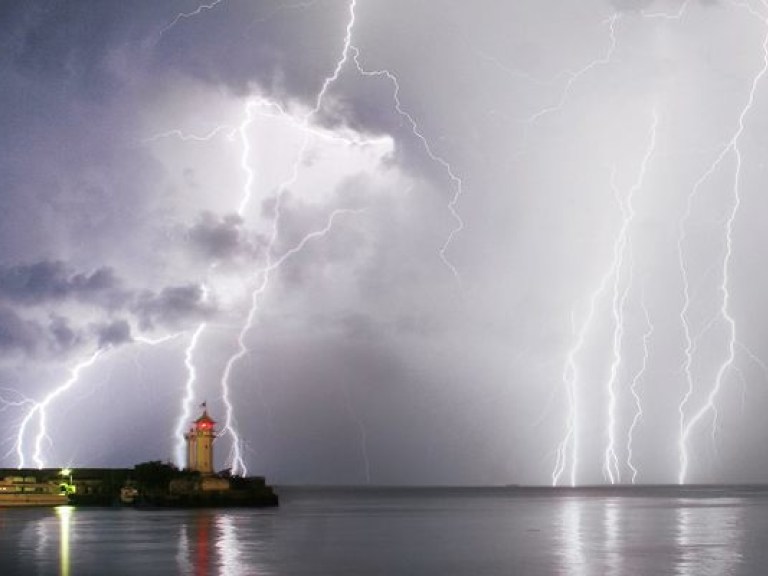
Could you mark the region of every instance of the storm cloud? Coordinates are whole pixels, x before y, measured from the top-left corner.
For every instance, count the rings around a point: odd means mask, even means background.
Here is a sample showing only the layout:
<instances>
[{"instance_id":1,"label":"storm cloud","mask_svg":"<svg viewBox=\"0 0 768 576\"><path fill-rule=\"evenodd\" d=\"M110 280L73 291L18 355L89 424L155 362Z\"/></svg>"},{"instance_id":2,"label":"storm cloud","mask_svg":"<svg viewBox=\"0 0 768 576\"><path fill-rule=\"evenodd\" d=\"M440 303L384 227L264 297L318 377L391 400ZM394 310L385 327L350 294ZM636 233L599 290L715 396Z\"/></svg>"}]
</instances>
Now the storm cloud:
<instances>
[{"instance_id":1,"label":"storm cloud","mask_svg":"<svg viewBox=\"0 0 768 576\"><path fill-rule=\"evenodd\" d=\"M39 344L43 334L41 327L32 322L23 320L11 309L4 307L0 307L0 348L4 351L17 351L30 352L34 351Z\"/></svg>"},{"instance_id":2,"label":"storm cloud","mask_svg":"<svg viewBox=\"0 0 768 576\"><path fill-rule=\"evenodd\" d=\"M116 320L110 323L94 326L94 332L97 334L99 347L113 346L122 344L131 341L131 328L127 321L123 320Z\"/></svg>"},{"instance_id":3,"label":"storm cloud","mask_svg":"<svg viewBox=\"0 0 768 576\"><path fill-rule=\"evenodd\" d=\"M139 318L143 329L151 328L156 324L178 328L191 320L200 320L210 315L214 310L213 306L205 302L204 290L198 285L188 285L165 287L158 293L146 292L139 294L134 305L133 310Z\"/></svg>"},{"instance_id":4,"label":"storm cloud","mask_svg":"<svg viewBox=\"0 0 768 576\"><path fill-rule=\"evenodd\" d=\"M88 301L106 306L115 305L126 298L119 291L119 283L112 268L102 267L90 273L74 272L61 261L42 261L32 264L25 264L7 267L0 267L0 299L27 306L64 300L69 298Z\"/></svg>"}]
</instances>

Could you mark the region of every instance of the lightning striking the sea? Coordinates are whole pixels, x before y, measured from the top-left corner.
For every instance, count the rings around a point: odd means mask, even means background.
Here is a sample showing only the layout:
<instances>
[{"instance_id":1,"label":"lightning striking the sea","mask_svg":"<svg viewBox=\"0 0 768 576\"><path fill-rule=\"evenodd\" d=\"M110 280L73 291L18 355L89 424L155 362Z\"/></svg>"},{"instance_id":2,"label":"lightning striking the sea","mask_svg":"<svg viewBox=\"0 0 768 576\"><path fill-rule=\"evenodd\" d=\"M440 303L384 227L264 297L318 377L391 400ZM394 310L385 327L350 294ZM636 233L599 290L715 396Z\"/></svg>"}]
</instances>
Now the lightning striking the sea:
<instances>
[{"instance_id":1,"label":"lightning striking the sea","mask_svg":"<svg viewBox=\"0 0 768 576\"><path fill-rule=\"evenodd\" d=\"M642 356L641 365L639 369L632 378L629 388L634 403L635 411L627 433L627 439L626 450L627 456L626 463L631 472L631 480L632 484L636 484L639 471L634 463L633 456L633 447L635 431L642 420L643 415L642 402L638 387L642 381L647 371L649 356L649 344L655 330L646 304L645 293L643 289L640 302L646 327L646 331L642 334Z\"/></svg>"},{"instance_id":2,"label":"lightning striking the sea","mask_svg":"<svg viewBox=\"0 0 768 576\"><path fill-rule=\"evenodd\" d=\"M623 313L629 285L622 291L622 272L629 244L630 229L635 218L634 198L637 192L642 188L651 158L656 148L657 128L659 119L655 107L652 114L653 119L650 131L650 141L640 165L639 176L624 198L620 198L615 183L615 169L611 174L611 184L618 201L622 217L622 222L613 245L612 259L598 286L591 296L589 310L578 331L576 342L567 354L563 375L568 401L568 412L565 435L558 447L555 465L552 475L552 485L557 485L566 468L569 451L571 455L570 484L576 486L579 456L580 417L578 356L585 345L595 317L597 306L613 279L612 314L614 322L612 352L613 360L610 367L610 375L606 384L607 410L606 435L607 442L603 458L603 471L606 478L612 484L621 480L616 451L616 393L615 389L619 368L622 362L621 350L624 327Z\"/></svg>"}]
</instances>

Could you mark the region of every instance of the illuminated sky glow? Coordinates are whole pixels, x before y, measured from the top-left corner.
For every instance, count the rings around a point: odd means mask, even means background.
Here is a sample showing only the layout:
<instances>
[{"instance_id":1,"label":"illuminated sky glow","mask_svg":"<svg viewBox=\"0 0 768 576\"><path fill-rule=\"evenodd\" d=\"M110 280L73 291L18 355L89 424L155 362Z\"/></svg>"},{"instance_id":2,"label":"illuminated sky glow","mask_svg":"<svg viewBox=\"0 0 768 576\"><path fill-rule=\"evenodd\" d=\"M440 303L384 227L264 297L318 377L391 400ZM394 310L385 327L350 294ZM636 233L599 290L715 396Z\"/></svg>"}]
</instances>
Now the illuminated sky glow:
<instances>
[{"instance_id":1,"label":"illuminated sky glow","mask_svg":"<svg viewBox=\"0 0 768 576\"><path fill-rule=\"evenodd\" d=\"M0 165L0 457L1 465L123 466L150 459L180 460L178 439L201 402L227 432L217 443L217 468L236 466L281 482L530 484L768 481L768 462L761 459L768 406L768 275L762 272L768 250L766 177L768 5L760 0L623 0L413 3L404 0L202 1L36 0L0 8L3 150Z\"/></svg>"}]
</instances>

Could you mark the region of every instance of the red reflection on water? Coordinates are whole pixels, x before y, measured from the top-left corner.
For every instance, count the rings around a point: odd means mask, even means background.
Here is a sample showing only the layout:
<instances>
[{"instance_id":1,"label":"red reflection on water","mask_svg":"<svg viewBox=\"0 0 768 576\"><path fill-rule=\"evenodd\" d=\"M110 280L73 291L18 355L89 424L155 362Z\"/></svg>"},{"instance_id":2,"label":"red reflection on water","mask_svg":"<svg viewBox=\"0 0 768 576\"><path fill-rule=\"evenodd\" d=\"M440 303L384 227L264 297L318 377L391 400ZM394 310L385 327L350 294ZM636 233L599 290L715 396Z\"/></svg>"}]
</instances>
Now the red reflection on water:
<instances>
[{"instance_id":1,"label":"red reflection on water","mask_svg":"<svg viewBox=\"0 0 768 576\"><path fill-rule=\"evenodd\" d=\"M206 514L200 514L197 518L197 538L195 572L196 576L207 576L209 573L210 561L210 551L211 527L212 523L210 515Z\"/></svg>"}]
</instances>

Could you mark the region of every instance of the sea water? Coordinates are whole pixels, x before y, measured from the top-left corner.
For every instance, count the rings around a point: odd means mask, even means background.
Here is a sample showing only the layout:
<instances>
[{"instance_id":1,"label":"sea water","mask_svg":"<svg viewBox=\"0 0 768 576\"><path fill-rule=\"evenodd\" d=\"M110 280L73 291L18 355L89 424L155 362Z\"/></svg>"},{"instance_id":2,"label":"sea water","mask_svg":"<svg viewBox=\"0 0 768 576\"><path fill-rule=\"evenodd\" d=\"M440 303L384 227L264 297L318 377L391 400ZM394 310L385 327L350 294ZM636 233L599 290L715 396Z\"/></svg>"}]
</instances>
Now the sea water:
<instances>
[{"instance_id":1,"label":"sea water","mask_svg":"<svg viewBox=\"0 0 768 576\"><path fill-rule=\"evenodd\" d=\"M0 576L31 575L173 575L457 575L761 575L768 574L768 489L719 487L695 489L555 490L505 489L280 489L281 507L267 510L247 509L152 510L93 508L0 509Z\"/></svg>"}]
</instances>

